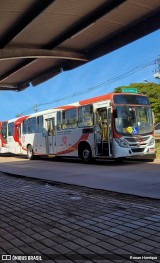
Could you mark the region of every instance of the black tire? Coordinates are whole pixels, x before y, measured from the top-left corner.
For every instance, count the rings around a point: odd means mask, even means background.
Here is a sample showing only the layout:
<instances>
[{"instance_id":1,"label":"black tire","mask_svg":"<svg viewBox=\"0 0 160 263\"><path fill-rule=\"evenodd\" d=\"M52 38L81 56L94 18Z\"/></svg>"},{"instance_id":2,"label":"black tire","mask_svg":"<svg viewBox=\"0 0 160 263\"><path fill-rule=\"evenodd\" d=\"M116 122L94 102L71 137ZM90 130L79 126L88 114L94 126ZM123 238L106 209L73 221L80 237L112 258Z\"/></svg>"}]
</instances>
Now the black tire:
<instances>
[{"instance_id":1,"label":"black tire","mask_svg":"<svg viewBox=\"0 0 160 263\"><path fill-rule=\"evenodd\" d=\"M32 145L29 145L27 148L27 156L29 160L31 160L35 159L35 158Z\"/></svg>"},{"instance_id":2,"label":"black tire","mask_svg":"<svg viewBox=\"0 0 160 263\"><path fill-rule=\"evenodd\" d=\"M87 146L83 148L81 154L81 156L83 163L87 163L85 164L90 163L92 162L92 154L91 150L89 146Z\"/></svg>"}]
</instances>

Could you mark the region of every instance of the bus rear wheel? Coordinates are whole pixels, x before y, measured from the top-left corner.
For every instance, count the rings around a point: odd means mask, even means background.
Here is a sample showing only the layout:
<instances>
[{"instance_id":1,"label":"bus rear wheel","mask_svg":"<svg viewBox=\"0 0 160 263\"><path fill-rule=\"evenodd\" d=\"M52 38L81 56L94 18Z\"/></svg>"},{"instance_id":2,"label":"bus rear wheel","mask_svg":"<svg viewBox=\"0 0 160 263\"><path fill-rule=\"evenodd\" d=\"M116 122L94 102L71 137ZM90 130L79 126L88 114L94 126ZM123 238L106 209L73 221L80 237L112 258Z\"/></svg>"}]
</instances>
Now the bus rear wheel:
<instances>
[{"instance_id":1,"label":"bus rear wheel","mask_svg":"<svg viewBox=\"0 0 160 263\"><path fill-rule=\"evenodd\" d=\"M92 160L92 155L91 150L89 146L87 146L82 149L81 157L84 163L90 163Z\"/></svg>"},{"instance_id":2,"label":"bus rear wheel","mask_svg":"<svg viewBox=\"0 0 160 263\"><path fill-rule=\"evenodd\" d=\"M33 160L35 157L33 152L33 148L32 145L28 145L27 150L27 156L29 160Z\"/></svg>"}]
</instances>

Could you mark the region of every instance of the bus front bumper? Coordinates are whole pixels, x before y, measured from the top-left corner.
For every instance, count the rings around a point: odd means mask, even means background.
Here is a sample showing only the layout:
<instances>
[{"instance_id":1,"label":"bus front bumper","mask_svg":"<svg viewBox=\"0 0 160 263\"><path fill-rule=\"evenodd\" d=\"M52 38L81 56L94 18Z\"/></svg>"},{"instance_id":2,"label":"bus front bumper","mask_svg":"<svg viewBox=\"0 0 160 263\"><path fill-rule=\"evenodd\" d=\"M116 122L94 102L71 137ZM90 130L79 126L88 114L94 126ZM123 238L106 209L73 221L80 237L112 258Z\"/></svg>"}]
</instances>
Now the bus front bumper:
<instances>
[{"instance_id":1,"label":"bus front bumper","mask_svg":"<svg viewBox=\"0 0 160 263\"><path fill-rule=\"evenodd\" d=\"M120 138L122 139L113 139L113 158L128 157L140 156L144 156L148 157L150 155L155 155L155 142L152 136L148 139L146 143L140 144L136 143L138 144L135 146L129 145L129 144L126 139Z\"/></svg>"}]
</instances>

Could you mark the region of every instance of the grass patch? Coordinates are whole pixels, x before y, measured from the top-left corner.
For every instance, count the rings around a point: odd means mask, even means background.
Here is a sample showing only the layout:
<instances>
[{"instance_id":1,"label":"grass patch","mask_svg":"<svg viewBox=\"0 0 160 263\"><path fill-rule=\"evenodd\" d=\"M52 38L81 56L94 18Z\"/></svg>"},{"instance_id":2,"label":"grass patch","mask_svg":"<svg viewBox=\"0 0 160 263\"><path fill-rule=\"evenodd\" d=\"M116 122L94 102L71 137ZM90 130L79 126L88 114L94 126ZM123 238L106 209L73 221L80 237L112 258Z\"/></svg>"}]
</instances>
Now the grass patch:
<instances>
[{"instance_id":1,"label":"grass patch","mask_svg":"<svg viewBox=\"0 0 160 263\"><path fill-rule=\"evenodd\" d=\"M159 158L160 158L160 140L156 140L156 157Z\"/></svg>"}]
</instances>

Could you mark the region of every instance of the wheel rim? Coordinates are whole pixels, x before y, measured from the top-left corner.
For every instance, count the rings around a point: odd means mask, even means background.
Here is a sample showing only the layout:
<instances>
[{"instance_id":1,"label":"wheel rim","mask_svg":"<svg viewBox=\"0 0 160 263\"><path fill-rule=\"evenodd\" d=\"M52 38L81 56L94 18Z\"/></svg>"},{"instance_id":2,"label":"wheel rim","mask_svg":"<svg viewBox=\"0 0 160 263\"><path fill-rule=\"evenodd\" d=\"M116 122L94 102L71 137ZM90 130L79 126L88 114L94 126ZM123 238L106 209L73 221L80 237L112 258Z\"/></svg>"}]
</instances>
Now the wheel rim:
<instances>
[{"instance_id":1,"label":"wheel rim","mask_svg":"<svg viewBox=\"0 0 160 263\"><path fill-rule=\"evenodd\" d=\"M83 152L83 159L87 161L88 159L89 161L90 155L90 150L89 149L85 149Z\"/></svg>"},{"instance_id":2,"label":"wheel rim","mask_svg":"<svg viewBox=\"0 0 160 263\"><path fill-rule=\"evenodd\" d=\"M31 158L33 154L32 149L31 147L28 147L28 157Z\"/></svg>"}]
</instances>

